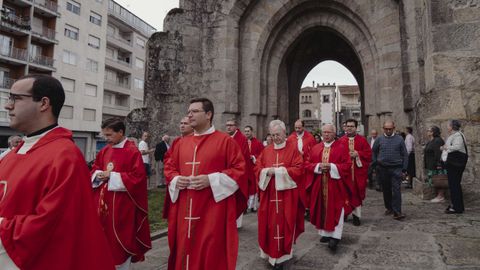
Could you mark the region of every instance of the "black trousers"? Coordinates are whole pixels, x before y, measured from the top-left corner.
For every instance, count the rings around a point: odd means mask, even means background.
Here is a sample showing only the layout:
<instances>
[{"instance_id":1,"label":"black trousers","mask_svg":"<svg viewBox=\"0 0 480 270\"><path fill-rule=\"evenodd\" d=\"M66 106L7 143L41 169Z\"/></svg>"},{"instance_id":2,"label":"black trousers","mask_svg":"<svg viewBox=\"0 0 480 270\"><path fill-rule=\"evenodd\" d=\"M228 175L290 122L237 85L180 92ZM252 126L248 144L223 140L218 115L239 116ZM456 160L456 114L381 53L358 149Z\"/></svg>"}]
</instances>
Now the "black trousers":
<instances>
[{"instance_id":1,"label":"black trousers","mask_svg":"<svg viewBox=\"0 0 480 270\"><path fill-rule=\"evenodd\" d=\"M447 171L449 190L450 188L451 205L454 210L458 212L463 212L464 210L463 194L461 184L462 177L465 167L458 167L446 164Z\"/></svg>"},{"instance_id":2,"label":"black trousers","mask_svg":"<svg viewBox=\"0 0 480 270\"><path fill-rule=\"evenodd\" d=\"M402 200L401 195L402 167L390 167L376 166L379 179L382 184L383 192L384 204L386 209L391 210L397 213L402 213L401 208Z\"/></svg>"}]
</instances>

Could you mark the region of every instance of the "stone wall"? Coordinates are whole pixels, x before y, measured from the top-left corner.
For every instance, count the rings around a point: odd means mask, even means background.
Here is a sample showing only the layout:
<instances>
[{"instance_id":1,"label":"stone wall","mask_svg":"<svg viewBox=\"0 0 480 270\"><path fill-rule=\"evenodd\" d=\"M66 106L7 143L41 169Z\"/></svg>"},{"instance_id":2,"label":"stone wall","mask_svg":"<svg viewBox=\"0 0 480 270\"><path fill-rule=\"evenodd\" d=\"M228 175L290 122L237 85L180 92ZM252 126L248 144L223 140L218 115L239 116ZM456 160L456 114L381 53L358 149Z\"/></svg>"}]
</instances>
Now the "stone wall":
<instances>
[{"instance_id":1,"label":"stone wall","mask_svg":"<svg viewBox=\"0 0 480 270\"><path fill-rule=\"evenodd\" d=\"M164 132L175 136L180 118L185 114L190 97L205 96L215 101L215 124L218 130L223 128L226 119L236 117L242 125L252 125L260 138L265 134L268 121L278 117L291 126L298 114L298 92L305 76L315 65L324 60L335 60L348 67L357 80L362 94L363 116L368 128L379 128L385 119L394 119L399 129L413 125L417 139L418 175L422 175L422 147L425 143L424 132L429 125L435 124L441 126L445 136L448 120L455 118L463 121L471 153L465 180L468 189L480 190L479 182L474 176L479 174L480 152L479 138L480 124L480 52L480 4L478 0L338 0L325 1L309 0L268 1L264 0L181 0L179 8L171 10L165 20L164 32L155 33L148 42L148 59L146 77L145 101L148 109L143 111L142 126L147 125L156 142Z\"/></svg>"}]
</instances>

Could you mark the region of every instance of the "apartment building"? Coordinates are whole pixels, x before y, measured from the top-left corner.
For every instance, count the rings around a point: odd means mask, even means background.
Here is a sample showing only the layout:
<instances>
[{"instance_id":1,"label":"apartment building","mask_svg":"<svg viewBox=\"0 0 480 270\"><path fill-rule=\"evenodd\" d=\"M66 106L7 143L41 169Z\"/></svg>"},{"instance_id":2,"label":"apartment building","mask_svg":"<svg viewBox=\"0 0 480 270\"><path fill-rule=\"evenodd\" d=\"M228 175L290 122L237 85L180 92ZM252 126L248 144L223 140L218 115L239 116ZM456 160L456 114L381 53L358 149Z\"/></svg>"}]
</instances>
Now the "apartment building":
<instances>
[{"instance_id":1,"label":"apartment building","mask_svg":"<svg viewBox=\"0 0 480 270\"><path fill-rule=\"evenodd\" d=\"M314 131L320 129L323 124L331 123L335 123L335 96L336 87L335 83L331 84L329 83L320 85L320 84L315 85L314 81L312 87L304 87L300 90L299 107L299 118L303 120L305 125L305 128L310 131Z\"/></svg>"},{"instance_id":2,"label":"apartment building","mask_svg":"<svg viewBox=\"0 0 480 270\"><path fill-rule=\"evenodd\" d=\"M155 29L120 5L112 0L85 0L81 1L65 0L52 1L48 0L2 0L0 36L0 148L7 147L7 137L16 133L8 127L8 114L3 108L8 98L9 89L15 80L26 74L33 73L51 74L61 81L65 89L66 95L65 105L61 112L59 123L74 132L74 139L88 161L93 159L97 150L103 146L102 139L99 134L102 120L111 116L124 117L133 109L143 106L143 97L145 50L146 42Z\"/></svg>"}]
</instances>

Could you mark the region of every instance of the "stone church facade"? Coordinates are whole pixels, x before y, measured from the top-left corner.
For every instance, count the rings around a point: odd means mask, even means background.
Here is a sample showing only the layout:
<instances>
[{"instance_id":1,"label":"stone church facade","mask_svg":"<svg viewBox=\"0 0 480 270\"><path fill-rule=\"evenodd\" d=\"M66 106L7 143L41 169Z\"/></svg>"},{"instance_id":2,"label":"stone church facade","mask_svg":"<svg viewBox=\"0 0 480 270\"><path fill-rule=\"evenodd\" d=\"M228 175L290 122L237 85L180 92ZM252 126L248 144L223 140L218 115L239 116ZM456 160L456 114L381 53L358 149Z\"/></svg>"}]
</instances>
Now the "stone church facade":
<instances>
[{"instance_id":1,"label":"stone church facade","mask_svg":"<svg viewBox=\"0 0 480 270\"><path fill-rule=\"evenodd\" d=\"M269 121L278 117L291 127L298 116L299 94L302 82L310 70L323 60L335 60L351 70L359 85L362 103L362 119L366 129L379 128L384 120L393 118L399 129L413 125L417 144L417 168L422 171L422 145L426 142L425 131L432 124L440 126L445 137L449 119L462 120L470 149L470 160L464 177L467 189L474 189L480 193L480 71L480 0L180 0L180 7L169 12L164 22L164 31L154 34L148 43L145 95L146 109L130 113L131 126L149 129L157 142L163 133L176 134L179 119L186 113L189 99L200 96L211 98L215 105L215 125L222 130L226 119L236 117L242 125L252 125L262 137Z\"/></svg>"}]
</instances>

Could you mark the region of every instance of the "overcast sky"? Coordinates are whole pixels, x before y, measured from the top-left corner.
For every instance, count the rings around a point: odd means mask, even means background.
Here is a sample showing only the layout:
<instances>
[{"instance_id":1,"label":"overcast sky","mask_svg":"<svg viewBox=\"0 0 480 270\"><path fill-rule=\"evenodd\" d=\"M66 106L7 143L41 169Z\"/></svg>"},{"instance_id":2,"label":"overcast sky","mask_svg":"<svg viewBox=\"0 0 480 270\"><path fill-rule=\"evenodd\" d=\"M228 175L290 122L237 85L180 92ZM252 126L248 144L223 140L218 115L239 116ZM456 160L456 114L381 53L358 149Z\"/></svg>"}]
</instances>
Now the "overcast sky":
<instances>
[{"instance_id":1,"label":"overcast sky","mask_svg":"<svg viewBox=\"0 0 480 270\"><path fill-rule=\"evenodd\" d=\"M154 27L159 31L163 31L163 21L169 10L179 6L179 0L114 0ZM301 86L312 86L312 81L319 83L335 83L338 85L358 85L352 74L342 65L333 61L325 61L316 66L307 76Z\"/></svg>"}]
</instances>

